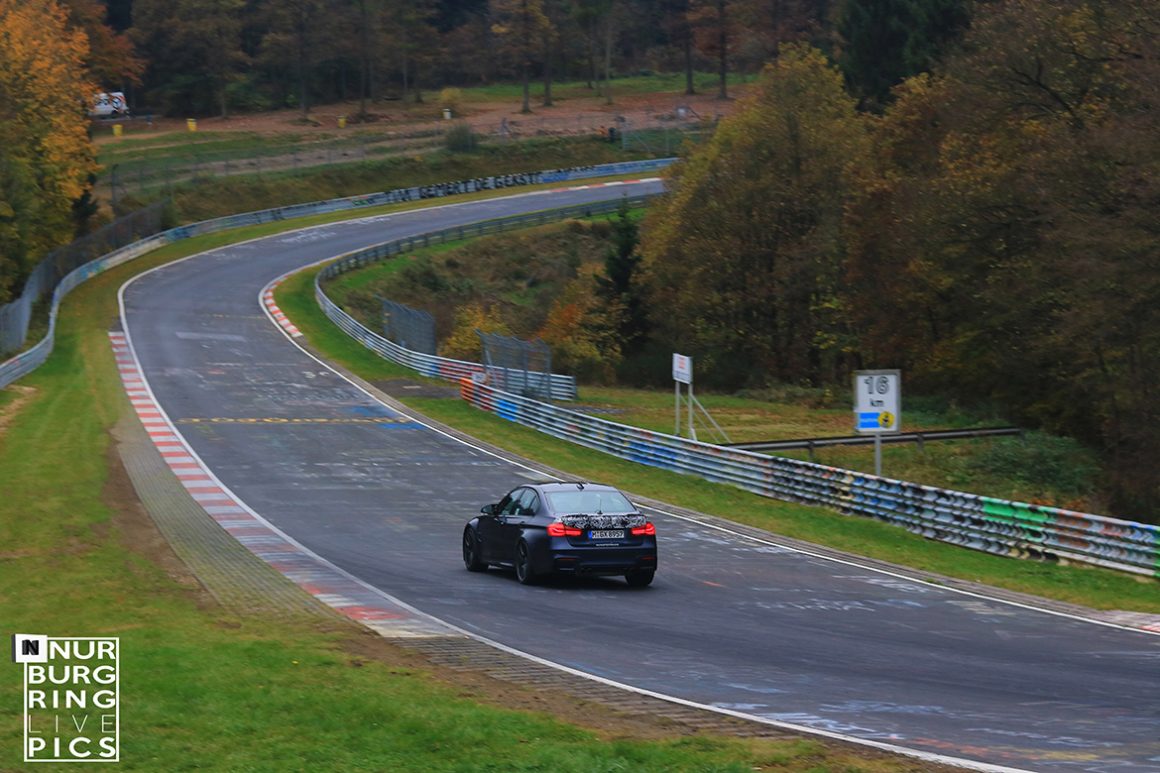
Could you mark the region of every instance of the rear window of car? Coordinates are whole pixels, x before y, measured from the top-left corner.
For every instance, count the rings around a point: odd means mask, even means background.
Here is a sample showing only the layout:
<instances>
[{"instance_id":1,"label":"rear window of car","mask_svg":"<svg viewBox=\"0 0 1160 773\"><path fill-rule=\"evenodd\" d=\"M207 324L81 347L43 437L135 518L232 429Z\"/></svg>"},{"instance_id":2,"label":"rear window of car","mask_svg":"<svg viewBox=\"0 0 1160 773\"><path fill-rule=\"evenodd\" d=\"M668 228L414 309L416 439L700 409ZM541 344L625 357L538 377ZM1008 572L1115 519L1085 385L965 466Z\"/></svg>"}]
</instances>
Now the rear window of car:
<instances>
[{"instance_id":1,"label":"rear window of car","mask_svg":"<svg viewBox=\"0 0 1160 773\"><path fill-rule=\"evenodd\" d=\"M555 512L562 514L620 513L634 513L636 508L619 492L606 490L578 490L570 491L547 492L546 496Z\"/></svg>"}]
</instances>

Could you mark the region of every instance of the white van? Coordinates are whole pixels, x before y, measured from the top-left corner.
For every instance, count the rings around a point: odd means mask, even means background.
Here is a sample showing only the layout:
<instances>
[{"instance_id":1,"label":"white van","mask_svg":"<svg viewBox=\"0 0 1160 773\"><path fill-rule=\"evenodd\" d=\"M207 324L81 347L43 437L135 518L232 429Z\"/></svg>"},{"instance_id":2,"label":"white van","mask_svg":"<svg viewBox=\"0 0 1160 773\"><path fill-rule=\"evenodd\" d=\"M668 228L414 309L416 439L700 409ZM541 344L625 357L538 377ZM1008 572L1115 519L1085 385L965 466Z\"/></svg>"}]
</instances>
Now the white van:
<instances>
[{"instance_id":1,"label":"white van","mask_svg":"<svg viewBox=\"0 0 1160 773\"><path fill-rule=\"evenodd\" d=\"M123 92L102 92L94 95L92 108L89 116L99 118L120 116L129 114L125 97Z\"/></svg>"}]
</instances>

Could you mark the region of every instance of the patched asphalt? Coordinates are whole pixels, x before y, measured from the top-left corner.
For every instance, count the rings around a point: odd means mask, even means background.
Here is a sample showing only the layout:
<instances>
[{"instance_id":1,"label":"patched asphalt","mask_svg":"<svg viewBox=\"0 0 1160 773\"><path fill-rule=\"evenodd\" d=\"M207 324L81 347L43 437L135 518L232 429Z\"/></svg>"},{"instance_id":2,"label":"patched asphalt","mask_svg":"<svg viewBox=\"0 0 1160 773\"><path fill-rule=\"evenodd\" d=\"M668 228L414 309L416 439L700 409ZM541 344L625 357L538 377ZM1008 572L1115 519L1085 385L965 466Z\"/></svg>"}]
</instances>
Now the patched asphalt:
<instances>
[{"instance_id":1,"label":"patched asphalt","mask_svg":"<svg viewBox=\"0 0 1160 773\"><path fill-rule=\"evenodd\" d=\"M455 626L542 658L617 682L795 725L1002 765L1039 770L1159 770L1160 638L1013 606L792 549L781 539L757 540L678 518L657 514L662 566L653 588L633 591L617 580L562 582L526 589L503 573L469 574L459 559L459 535L467 518L512 486L543 474L430 430L357 389L292 345L261 313L259 289L283 271L375 242L549 204L551 195L470 204L319 228L222 249L154 272L131 284L125 293L127 326L147 380L178 431L228 488L276 527L352 575ZM609 195L607 190L558 194L552 205Z\"/></svg>"}]
</instances>

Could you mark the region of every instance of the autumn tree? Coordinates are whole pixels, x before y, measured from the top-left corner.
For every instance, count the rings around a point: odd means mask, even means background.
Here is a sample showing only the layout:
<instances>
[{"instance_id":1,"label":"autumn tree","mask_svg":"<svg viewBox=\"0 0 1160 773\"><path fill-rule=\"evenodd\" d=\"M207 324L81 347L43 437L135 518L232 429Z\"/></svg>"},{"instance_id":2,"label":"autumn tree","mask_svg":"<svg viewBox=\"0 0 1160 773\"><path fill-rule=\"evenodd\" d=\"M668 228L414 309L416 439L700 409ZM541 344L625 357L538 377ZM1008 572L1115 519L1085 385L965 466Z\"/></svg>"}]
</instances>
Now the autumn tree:
<instances>
[{"instance_id":1,"label":"autumn tree","mask_svg":"<svg viewBox=\"0 0 1160 773\"><path fill-rule=\"evenodd\" d=\"M786 46L777 64L767 68L736 114L722 123L713 138L674 169L670 195L647 216L643 244L651 320L660 339L707 361L707 370L727 386L776 380L820 382L831 378L839 367L841 328L832 310L839 296L842 250L841 229L845 167L862 154L865 144L863 123L843 88L841 76L817 50L801 45Z\"/></svg>"},{"instance_id":2,"label":"autumn tree","mask_svg":"<svg viewBox=\"0 0 1160 773\"><path fill-rule=\"evenodd\" d=\"M495 306L472 300L456 309L452 331L439 347L440 355L449 358L480 362L482 344L476 331L501 335L511 335L511 330L504 320Z\"/></svg>"},{"instance_id":3,"label":"autumn tree","mask_svg":"<svg viewBox=\"0 0 1160 773\"><path fill-rule=\"evenodd\" d=\"M538 57L544 52L544 40L551 35L551 24L544 12L544 0L491 0L493 31L501 42L502 47L518 74L522 89L522 113L530 113L530 72Z\"/></svg>"},{"instance_id":4,"label":"autumn tree","mask_svg":"<svg viewBox=\"0 0 1160 773\"><path fill-rule=\"evenodd\" d=\"M96 164L87 134L87 111L94 89L83 66L89 54L85 33L69 26L67 11L52 0L0 0L0 301L17 293L30 268L50 249L72 239L71 205L85 193Z\"/></svg>"},{"instance_id":5,"label":"autumn tree","mask_svg":"<svg viewBox=\"0 0 1160 773\"><path fill-rule=\"evenodd\" d=\"M665 26L670 40L681 48L681 59L683 67L685 84L684 91L686 95L695 95L693 50L694 36L691 15L691 0L663 0Z\"/></svg>"},{"instance_id":6,"label":"autumn tree","mask_svg":"<svg viewBox=\"0 0 1160 773\"><path fill-rule=\"evenodd\" d=\"M431 24L436 10L433 0L412 0L408 2L387 3L387 38L401 76L403 98L409 97L416 102L422 102L421 72L424 67L429 66L437 51L435 31Z\"/></svg>"},{"instance_id":7,"label":"autumn tree","mask_svg":"<svg viewBox=\"0 0 1160 773\"><path fill-rule=\"evenodd\" d=\"M308 120L313 97L310 85L314 66L318 60L318 51L323 32L331 20L327 15L326 0L283 0L269 5L264 8L269 29L262 39L262 57L268 63L277 65L293 72L298 91L297 100L303 122Z\"/></svg>"},{"instance_id":8,"label":"autumn tree","mask_svg":"<svg viewBox=\"0 0 1160 773\"><path fill-rule=\"evenodd\" d=\"M356 32L359 72L359 110L357 118L364 121L368 118L367 99L373 94L374 64L376 60L376 48L381 42L383 15L382 0L349 0L355 12Z\"/></svg>"},{"instance_id":9,"label":"autumn tree","mask_svg":"<svg viewBox=\"0 0 1160 773\"><path fill-rule=\"evenodd\" d=\"M907 81L878 126L874 167L863 167L848 211L850 308L865 351L894 351L919 388L966 400L984 396L1018 421L1082 438L1106 451L1121 511L1153 510L1160 500L1160 419L1155 408L1155 383L1160 377L1160 275L1156 270L1157 225L1153 207L1160 198L1160 130L1155 111L1160 70L1155 33L1160 27L1160 2L1111 7L1083 0L1011 1L982 9L958 52L935 77Z\"/></svg>"},{"instance_id":10,"label":"autumn tree","mask_svg":"<svg viewBox=\"0 0 1160 773\"><path fill-rule=\"evenodd\" d=\"M85 63L91 78L99 85L107 89L124 84L140 85L146 62L137 55L130 38L123 30L115 30L106 24L107 10L105 4L96 0L63 0L63 5L68 9L70 27L84 31L89 43L89 55Z\"/></svg>"},{"instance_id":11,"label":"autumn tree","mask_svg":"<svg viewBox=\"0 0 1160 773\"><path fill-rule=\"evenodd\" d=\"M215 111L224 118L229 114L228 87L238 76L238 72L247 60L241 49L242 13L246 0L138 0L134 7L135 18L134 39L150 63L148 78L151 83L163 85L164 100L168 108L183 111L206 112Z\"/></svg>"},{"instance_id":12,"label":"autumn tree","mask_svg":"<svg viewBox=\"0 0 1160 773\"><path fill-rule=\"evenodd\" d=\"M619 330L622 323L623 309L618 300L600 296L597 282L590 266L581 269L577 277L571 280L553 302L546 319L537 336L550 346L553 354L553 369L558 372L571 373L584 380L608 383L614 380L616 368L622 358L622 340Z\"/></svg>"},{"instance_id":13,"label":"autumn tree","mask_svg":"<svg viewBox=\"0 0 1160 773\"><path fill-rule=\"evenodd\" d=\"M729 48L736 32L733 25L733 13L735 0L690 0L689 18L699 48L706 55L716 59L718 76L718 99L728 99L727 77L729 70Z\"/></svg>"}]
</instances>

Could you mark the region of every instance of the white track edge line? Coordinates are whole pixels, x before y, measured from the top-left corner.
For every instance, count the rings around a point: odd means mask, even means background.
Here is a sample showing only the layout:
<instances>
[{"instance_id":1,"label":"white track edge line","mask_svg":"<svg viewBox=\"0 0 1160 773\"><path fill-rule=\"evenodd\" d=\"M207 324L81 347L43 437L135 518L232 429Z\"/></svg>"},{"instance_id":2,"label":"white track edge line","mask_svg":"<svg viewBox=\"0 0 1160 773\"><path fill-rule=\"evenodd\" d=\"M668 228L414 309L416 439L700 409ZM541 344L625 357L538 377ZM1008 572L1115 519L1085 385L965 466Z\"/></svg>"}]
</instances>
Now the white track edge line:
<instances>
[{"instance_id":1,"label":"white track edge line","mask_svg":"<svg viewBox=\"0 0 1160 773\"><path fill-rule=\"evenodd\" d=\"M1090 624L1147 635L1160 636L1160 632L1058 610L1036 606L1029 603L991 596L981 592L958 588L895 571L862 564L852 559L835 557L766 539L695 518L667 511L656 507L646 506L646 509L677 519L693 523L760 544L884 575L983 600ZM412 416L411 419L433 431L482 453L492 456L515 466L558 480L555 475L506 457L462 439ZM305 348L278 325L265 305L261 304L264 312L270 320L290 341L309 357L365 394L377 403L389 409L378 397ZM272 286L299 272L339 259L350 253L343 253L296 268L273 279L262 289L263 293Z\"/></svg>"},{"instance_id":2,"label":"white track edge line","mask_svg":"<svg viewBox=\"0 0 1160 773\"><path fill-rule=\"evenodd\" d=\"M683 705L807 734L829 738L900 754L913 758L960 766L988 773L1032 773L1024 769L1004 767L936 754L792 724L691 701L621 683L571 668L513 648L447 622L416 608L355 576L305 547L261 516L224 484L189 445L182 433L176 429L154 393L142 367L132 340L125 308L124 292L133 282L154 272L206 254L252 242L347 222L358 222L390 215L378 215L305 227L240 241L171 261L135 275L122 284L118 291L118 302L123 334L145 390L174 434L214 481L253 517L309 556L375 594L426 619L505 652L575 675L632 692ZM779 544L686 516L681 516L654 508L648 509L756 542L890 576L930 585L945 590L1027 609L1128 631L1147 633L1153 632L1036 607L937 584L900 574ZM267 284L258 295L259 306L281 334L309 357L381 405L388 408L378 397L306 349L276 322L262 301L262 295L274 282L318 265L335 260L339 255L320 260L284 273ZM513 465L551 478L555 476L479 447L418 420L421 425L464 445ZM419 209L434 210L468 205L478 202L470 201ZM495 197L509 199L538 195L542 192L529 192L508 197Z\"/></svg>"},{"instance_id":3,"label":"white track edge line","mask_svg":"<svg viewBox=\"0 0 1160 773\"><path fill-rule=\"evenodd\" d=\"M468 638L535 663L609 686L683 706L700 709L794 732L836 740L927 761L954 765L986 773L1034 773L1025 769L1005 767L932 753L793 724L701 703L620 682L576 669L509 646L430 614L365 581L306 547L263 517L219 479L213 471L189 445L183 434L174 428L174 434L213 480L244 510L256 520L309 557L370 592L422 618ZM121 306L122 324L126 344L140 371L140 364ZM382 405L376 397L299 346L302 351ZM160 412L169 426L173 426L166 410L156 403ZM539 471L488 452L502 460L535 472ZM156 401L150 385L141 370L144 387ZM444 432L439 432L459 442L464 442ZM287 338L297 346L297 342L283 331ZM361 621L352 620L357 624L371 628Z\"/></svg>"}]
</instances>

